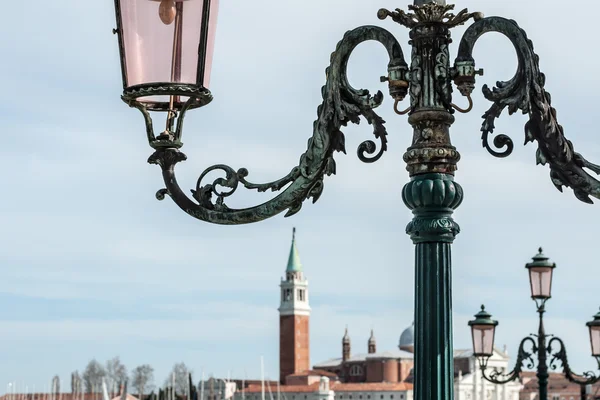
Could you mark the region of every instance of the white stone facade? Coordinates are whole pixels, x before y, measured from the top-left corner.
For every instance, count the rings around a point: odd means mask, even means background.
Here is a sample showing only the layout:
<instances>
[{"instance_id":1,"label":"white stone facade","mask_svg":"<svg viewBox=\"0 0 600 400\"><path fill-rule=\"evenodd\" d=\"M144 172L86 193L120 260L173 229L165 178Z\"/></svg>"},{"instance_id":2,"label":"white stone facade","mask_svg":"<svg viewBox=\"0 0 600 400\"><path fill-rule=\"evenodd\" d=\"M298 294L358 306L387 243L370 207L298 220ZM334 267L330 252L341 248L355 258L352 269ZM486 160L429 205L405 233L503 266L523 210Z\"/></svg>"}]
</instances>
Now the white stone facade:
<instances>
[{"instance_id":1,"label":"white stone facade","mask_svg":"<svg viewBox=\"0 0 600 400\"><path fill-rule=\"evenodd\" d=\"M483 378L478 362L469 352L464 352L462 357L468 359L468 370L466 373L459 371L454 386L454 400L519 400L520 391L523 386L518 380L501 385L493 384ZM495 348L494 355L490 357L486 371L488 373L495 368L502 370L506 373L510 371L508 354ZM455 359L462 356L458 353L455 357Z\"/></svg>"}]
</instances>

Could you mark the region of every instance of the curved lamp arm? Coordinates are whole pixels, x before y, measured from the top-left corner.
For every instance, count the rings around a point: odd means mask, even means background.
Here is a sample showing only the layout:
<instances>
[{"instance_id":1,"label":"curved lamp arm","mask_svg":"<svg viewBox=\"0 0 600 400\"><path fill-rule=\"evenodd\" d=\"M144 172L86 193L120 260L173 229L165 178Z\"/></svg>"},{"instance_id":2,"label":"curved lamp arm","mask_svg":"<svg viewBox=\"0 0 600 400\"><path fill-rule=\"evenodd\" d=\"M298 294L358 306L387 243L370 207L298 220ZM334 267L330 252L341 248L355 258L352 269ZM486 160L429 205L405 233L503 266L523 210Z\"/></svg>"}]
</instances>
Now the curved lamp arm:
<instances>
[{"instance_id":1,"label":"curved lamp arm","mask_svg":"<svg viewBox=\"0 0 600 400\"><path fill-rule=\"evenodd\" d=\"M593 372L587 371L580 375L573 373L568 362L566 348L563 341L557 337L553 337L548 344L548 350L553 356L550 362L550 366L552 370L557 370L557 361L560 361L562 365L564 374L569 381L582 385L592 384L600 382L600 375L596 376ZM552 354L552 346L554 342L559 343L559 350ZM597 359L598 363L598 367L600 370L600 359Z\"/></svg>"},{"instance_id":2,"label":"curved lamp arm","mask_svg":"<svg viewBox=\"0 0 600 400\"><path fill-rule=\"evenodd\" d=\"M504 134L497 135L493 140L494 150L488 142L488 137L495 129L494 122L507 107L510 115L519 110L530 117L525 126L525 143L538 141L537 164L549 165L551 179L556 188L562 192L562 186L572 187L576 197L583 202L593 203L589 196L600 198L600 182L586 172L584 167L600 175L600 166L591 163L574 150L572 143L564 137L562 126L556 120L556 110L552 107L550 94L544 90L545 77L539 68L539 57L535 54L532 42L528 38L525 32L514 21L499 17L488 17L477 21L468 28L461 40L455 65L455 82L463 95L470 94L474 88L475 79L474 62L472 55L473 47L480 36L488 32L499 32L508 37L515 47L518 59L518 68L513 78L505 82L499 82L491 89L486 85L482 86L485 98L493 102L489 110L483 115L484 121L481 128L483 145L495 157L505 157L511 154L514 146L513 141Z\"/></svg>"},{"instance_id":3,"label":"curved lamp arm","mask_svg":"<svg viewBox=\"0 0 600 400\"><path fill-rule=\"evenodd\" d=\"M194 201L185 195L176 180L174 169L177 163L185 160L186 156L174 146L156 147L156 152L149 157L148 163L161 165L166 188L157 192L157 199L162 200L167 194L188 214L200 220L221 224L240 224L260 221L287 210L286 216L290 216L300 211L304 199L311 198L316 202L323 191L323 179L325 175L335 174L336 166L333 156L334 151L345 151L344 136L340 128L350 122L358 124L362 115L373 128L375 137L380 141L379 151L373 141L365 141L358 147L358 157L364 162L373 162L379 159L387 147L387 134L383 119L372 110L382 103L383 95L380 91L372 97L367 90L356 90L349 84L347 74L347 63L352 52L357 45L367 40L374 40L383 44L389 53L388 77L390 93L395 100L402 100L408 91L407 75L408 69L399 43L387 30L374 26L363 26L347 32L331 57L331 65L326 71L327 81L322 90L323 102L318 108L318 117L313 126L313 135L308 141L308 148L300 158L300 163L281 179L269 183L255 184L247 180L248 170L244 168L237 170L225 165L213 165L200 174L196 187L192 192ZM286 187L279 195L267 202L251 208L233 209L227 207L224 200L235 192L240 185L259 192L278 191ZM212 171L221 171L226 176L209 183L203 183L205 176Z\"/></svg>"},{"instance_id":4,"label":"curved lamp arm","mask_svg":"<svg viewBox=\"0 0 600 400\"><path fill-rule=\"evenodd\" d=\"M532 337L525 337L521 342L519 348L515 366L513 370L508 373L504 373L495 367L489 374L486 374L487 364L489 358L479 358L479 363L483 378L492 383L497 384L504 384L518 379L522 371L523 366L529 369L532 369L535 363L532 355L539 350L535 341ZM525 345L527 342L531 343L532 347L531 351L525 351Z\"/></svg>"}]
</instances>

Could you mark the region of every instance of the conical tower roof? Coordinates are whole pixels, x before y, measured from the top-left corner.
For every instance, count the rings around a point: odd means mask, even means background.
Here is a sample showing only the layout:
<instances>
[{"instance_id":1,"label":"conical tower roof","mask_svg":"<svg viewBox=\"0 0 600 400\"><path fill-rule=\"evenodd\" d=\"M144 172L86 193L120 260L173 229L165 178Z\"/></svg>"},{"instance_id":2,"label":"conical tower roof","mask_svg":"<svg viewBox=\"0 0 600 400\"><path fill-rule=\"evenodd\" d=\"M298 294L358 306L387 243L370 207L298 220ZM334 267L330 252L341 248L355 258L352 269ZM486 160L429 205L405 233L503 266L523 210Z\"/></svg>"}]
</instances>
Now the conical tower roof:
<instances>
[{"instance_id":1,"label":"conical tower roof","mask_svg":"<svg viewBox=\"0 0 600 400\"><path fill-rule=\"evenodd\" d=\"M375 330L371 329L371 333L368 341L369 344L375 344L376 340L374 335L374 331Z\"/></svg>"},{"instance_id":2,"label":"conical tower roof","mask_svg":"<svg viewBox=\"0 0 600 400\"><path fill-rule=\"evenodd\" d=\"M291 247L286 272L302 272L302 266L296 245L295 238L296 228L293 228L293 235Z\"/></svg>"},{"instance_id":3,"label":"conical tower roof","mask_svg":"<svg viewBox=\"0 0 600 400\"><path fill-rule=\"evenodd\" d=\"M350 338L348 332L348 327L346 326L344 335L342 339L343 344L349 344L350 342Z\"/></svg>"}]
</instances>

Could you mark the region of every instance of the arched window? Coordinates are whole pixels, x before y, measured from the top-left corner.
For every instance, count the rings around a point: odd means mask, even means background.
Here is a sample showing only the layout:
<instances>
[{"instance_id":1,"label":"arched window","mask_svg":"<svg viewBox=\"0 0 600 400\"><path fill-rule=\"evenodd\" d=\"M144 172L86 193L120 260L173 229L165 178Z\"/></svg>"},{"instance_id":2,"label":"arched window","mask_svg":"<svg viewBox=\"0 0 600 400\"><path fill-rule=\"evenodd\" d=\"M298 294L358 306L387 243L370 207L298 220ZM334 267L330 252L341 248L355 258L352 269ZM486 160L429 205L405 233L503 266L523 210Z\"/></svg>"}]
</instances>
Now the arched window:
<instances>
[{"instance_id":1,"label":"arched window","mask_svg":"<svg viewBox=\"0 0 600 400\"><path fill-rule=\"evenodd\" d=\"M350 375L353 376L362 376L363 374L363 370L362 366L358 365L353 365L350 370Z\"/></svg>"}]
</instances>

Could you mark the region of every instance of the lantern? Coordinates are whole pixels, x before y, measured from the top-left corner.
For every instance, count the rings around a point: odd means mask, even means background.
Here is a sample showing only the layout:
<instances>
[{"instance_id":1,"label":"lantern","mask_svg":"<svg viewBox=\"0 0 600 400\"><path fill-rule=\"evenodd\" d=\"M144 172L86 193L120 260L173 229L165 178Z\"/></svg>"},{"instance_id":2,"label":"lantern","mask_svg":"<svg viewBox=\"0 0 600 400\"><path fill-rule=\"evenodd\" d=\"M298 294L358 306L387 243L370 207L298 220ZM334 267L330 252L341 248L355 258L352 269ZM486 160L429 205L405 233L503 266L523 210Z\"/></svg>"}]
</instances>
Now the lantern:
<instances>
[{"instance_id":1,"label":"lantern","mask_svg":"<svg viewBox=\"0 0 600 400\"><path fill-rule=\"evenodd\" d=\"M117 27L114 33L118 34L124 92L122 98L127 103L138 108L153 111L167 111L168 120L173 120L179 110L198 107L207 104L212 98L208 90L215 36L218 0L115 0L115 6Z\"/></svg>"},{"instance_id":2,"label":"lantern","mask_svg":"<svg viewBox=\"0 0 600 400\"><path fill-rule=\"evenodd\" d=\"M484 305L481 306L481 311L475 314L475 320L469 321L468 324L471 327L473 344L473 353L475 357L490 357L493 353L495 329L498 324L498 321L492 320L490 314L485 311Z\"/></svg>"},{"instance_id":3,"label":"lantern","mask_svg":"<svg viewBox=\"0 0 600 400\"><path fill-rule=\"evenodd\" d=\"M531 295L533 299L539 299L545 301L551 297L551 291L553 270L557 265L548 261L548 257L544 256L542 252L542 248L539 248L538 254L532 258L534 260L526 265L526 267L529 271L531 290Z\"/></svg>"},{"instance_id":4,"label":"lantern","mask_svg":"<svg viewBox=\"0 0 600 400\"><path fill-rule=\"evenodd\" d=\"M592 356L596 357L600 357L600 311L594 317L594 319L586 324L589 328L592 354Z\"/></svg>"}]
</instances>

